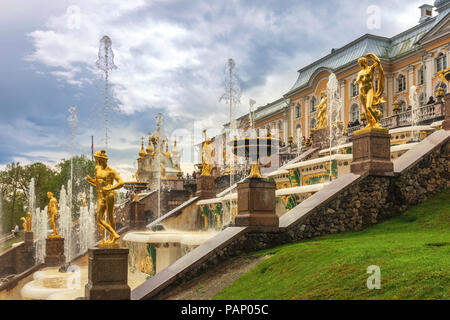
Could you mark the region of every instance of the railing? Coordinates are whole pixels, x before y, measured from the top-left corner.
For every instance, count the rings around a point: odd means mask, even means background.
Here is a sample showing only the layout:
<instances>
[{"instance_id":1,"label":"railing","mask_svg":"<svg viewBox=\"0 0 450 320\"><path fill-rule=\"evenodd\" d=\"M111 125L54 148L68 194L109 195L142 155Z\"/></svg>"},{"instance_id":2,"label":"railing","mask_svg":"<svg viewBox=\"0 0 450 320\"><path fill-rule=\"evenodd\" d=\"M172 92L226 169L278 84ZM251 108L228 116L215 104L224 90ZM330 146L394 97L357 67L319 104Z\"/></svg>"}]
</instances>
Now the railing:
<instances>
[{"instance_id":1,"label":"railing","mask_svg":"<svg viewBox=\"0 0 450 320\"><path fill-rule=\"evenodd\" d=\"M444 116L444 106L442 102L435 102L437 103L425 105L420 107L416 110L414 110L414 117L416 120L416 124L438 118ZM411 125L412 124L413 114L412 110L407 110L409 111L402 112L392 116L381 119L381 123L382 127L393 128Z\"/></svg>"}]
</instances>

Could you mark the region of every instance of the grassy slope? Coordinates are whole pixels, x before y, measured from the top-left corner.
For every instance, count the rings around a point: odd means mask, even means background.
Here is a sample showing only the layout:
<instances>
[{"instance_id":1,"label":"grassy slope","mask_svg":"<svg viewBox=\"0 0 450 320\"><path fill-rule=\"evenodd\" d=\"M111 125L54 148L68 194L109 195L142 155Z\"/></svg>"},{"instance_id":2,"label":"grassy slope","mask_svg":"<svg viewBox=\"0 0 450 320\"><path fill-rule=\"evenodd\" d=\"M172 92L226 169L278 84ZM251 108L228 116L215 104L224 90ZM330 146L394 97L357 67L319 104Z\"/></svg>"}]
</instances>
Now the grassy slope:
<instances>
[{"instance_id":1,"label":"grassy slope","mask_svg":"<svg viewBox=\"0 0 450 320\"><path fill-rule=\"evenodd\" d=\"M5 250L12 246L12 244L22 241L23 241L23 231L21 230L20 229L18 237L12 239L0 244L0 252Z\"/></svg>"},{"instance_id":2,"label":"grassy slope","mask_svg":"<svg viewBox=\"0 0 450 320\"><path fill-rule=\"evenodd\" d=\"M274 254L270 258L263 261L228 287L216 295L213 299L449 299L450 295L450 189L442 192L397 217L361 231L330 235L299 243L291 244L256 253L258 255ZM371 275L365 272L369 265L378 265L381 270L381 289L369 290L366 285L367 278Z\"/></svg>"}]
</instances>

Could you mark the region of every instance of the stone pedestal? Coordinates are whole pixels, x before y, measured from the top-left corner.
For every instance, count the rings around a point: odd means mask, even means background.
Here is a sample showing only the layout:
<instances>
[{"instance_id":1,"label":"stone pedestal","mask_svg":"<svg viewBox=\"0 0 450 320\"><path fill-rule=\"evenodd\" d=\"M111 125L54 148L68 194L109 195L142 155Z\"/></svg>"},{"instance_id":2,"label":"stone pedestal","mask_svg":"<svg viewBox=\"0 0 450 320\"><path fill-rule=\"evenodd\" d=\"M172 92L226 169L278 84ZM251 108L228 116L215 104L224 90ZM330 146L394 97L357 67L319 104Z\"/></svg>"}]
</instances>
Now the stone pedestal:
<instances>
[{"instance_id":1,"label":"stone pedestal","mask_svg":"<svg viewBox=\"0 0 450 320\"><path fill-rule=\"evenodd\" d=\"M131 290L127 283L128 263L128 258L129 248L106 249L94 248L89 248L88 251L89 256L88 275L88 282L85 287L85 298L88 300L130 300Z\"/></svg>"},{"instance_id":2,"label":"stone pedestal","mask_svg":"<svg viewBox=\"0 0 450 320\"><path fill-rule=\"evenodd\" d=\"M145 213L144 209L145 205L136 201L137 202L132 202L130 206L129 219L129 224L131 229L134 230L144 230L146 227Z\"/></svg>"},{"instance_id":3,"label":"stone pedestal","mask_svg":"<svg viewBox=\"0 0 450 320\"><path fill-rule=\"evenodd\" d=\"M235 226L249 226L272 227L278 227L279 223L279 218L275 212L275 182L270 182L260 178L248 178L237 185L238 199L238 214L235 218Z\"/></svg>"},{"instance_id":4,"label":"stone pedestal","mask_svg":"<svg viewBox=\"0 0 450 320\"><path fill-rule=\"evenodd\" d=\"M319 129L313 129L311 132L312 144L312 148L317 148L320 150L329 148L330 144L329 141L329 137L330 133L328 128L321 128Z\"/></svg>"},{"instance_id":5,"label":"stone pedestal","mask_svg":"<svg viewBox=\"0 0 450 320\"><path fill-rule=\"evenodd\" d=\"M61 265L65 263L64 246L64 238L60 237L56 237L58 238L47 238L46 241L46 254L44 259L44 263L48 266L57 266Z\"/></svg>"},{"instance_id":6,"label":"stone pedestal","mask_svg":"<svg viewBox=\"0 0 450 320\"><path fill-rule=\"evenodd\" d=\"M351 173L360 174L367 172L372 175L381 175L389 172L393 172L393 164L390 159L390 136L387 129L383 128L365 128L354 132L353 137L353 160L351 164Z\"/></svg>"},{"instance_id":7,"label":"stone pedestal","mask_svg":"<svg viewBox=\"0 0 450 320\"><path fill-rule=\"evenodd\" d=\"M450 130L450 93L449 93L444 96L444 120L442 124L442 128L445 130Z\"/></svg>"},{"instance_id":8,"label":"stone pedestal","mask_svg":"<svg viewBox=\"0 0 450 320\"><path fill-rule=\"evenodd\" d=\"M27 246L33 245L34 237L33 232L28 232L24 231L23 234L24 245L25 244Z\"/></svg>"},{"instance_id":9,"label":"stone pedestal","mask_svg":"<svg viewBox=\"0 0 450 320\"><path fill-rule=\"evenodd\" d=\"M200 197L200 199L205 199L214 198L215 196L215 188L214 177L212 176L200 176L196 178L197 186L196 196Z\"/></svg>"}]
</instances>

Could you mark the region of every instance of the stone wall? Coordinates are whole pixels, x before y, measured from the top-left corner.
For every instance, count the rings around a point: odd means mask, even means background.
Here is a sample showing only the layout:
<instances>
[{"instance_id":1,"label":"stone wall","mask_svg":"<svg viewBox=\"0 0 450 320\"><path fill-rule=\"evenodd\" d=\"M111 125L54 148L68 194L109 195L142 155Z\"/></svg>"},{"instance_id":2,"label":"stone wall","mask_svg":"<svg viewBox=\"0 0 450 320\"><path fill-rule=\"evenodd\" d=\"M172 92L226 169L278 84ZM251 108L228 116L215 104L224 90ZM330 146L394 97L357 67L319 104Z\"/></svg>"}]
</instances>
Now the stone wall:
<instances>
[{"instance_id":1,"label":"stone wall","mask_svg":"<svg viewBox=\"0 0 450 320\"><path fill-rule=\"evenodd\" d=\"M33 246L27 245L21 243L14 247L10 248L3 252L0 256L0 278L2 278L12 274L19 274L31 267L34 263L33 256L34 258L34 250Z\"/></svg>"},{"instance_id":2,"label":"stone wall","mask_svg":"<svg viewBox=\"0 0 450 320\"><path fill-rule=\"evenodd\" d=\"M318 236L334 233L350 231L357 231L385 220L406 210L410 206L421 202L436 193L450 186L450 134L442 130L433 137L422 142L422 146L405 154L397 160L401 164L393 168L400 168L396 173L380 176L371 176L366 174L361 176L351 174L347 176L349 182L345 185L345 178L336 180L336 186L329 185L327 190L323 190L307 200L310 203L302 203L288 212L280 218L280 229L267 232L256 231L247 226L246 232L232 239L226 246L214 251L200 263L195 263L183 273L177 274L177 279L166 287L162 287L154 297L164 295L181 283L196 277L212 266L216 265L225 260L242 252L265 249L287 243L291 243ZM440 140L424 153L419 153L434 140ZM338 184L344 181L344 188Z\"/></svg>"}]
</instances>

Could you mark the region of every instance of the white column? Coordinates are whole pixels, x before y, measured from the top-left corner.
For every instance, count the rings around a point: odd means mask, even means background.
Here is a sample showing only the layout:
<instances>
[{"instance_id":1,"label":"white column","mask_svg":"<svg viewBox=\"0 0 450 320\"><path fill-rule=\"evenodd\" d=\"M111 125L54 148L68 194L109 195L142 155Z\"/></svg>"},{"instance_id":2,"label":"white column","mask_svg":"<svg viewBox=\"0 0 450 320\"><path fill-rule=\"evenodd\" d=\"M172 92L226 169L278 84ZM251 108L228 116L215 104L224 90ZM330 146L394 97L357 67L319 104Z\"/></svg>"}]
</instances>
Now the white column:
<instances>
[{"instance_id":1,"label":"white column","mask_svg":"<svg viewBox=\"0 0 450 320\"><path fill-rule=\"evenodd\" d=\"M432 78L434 71L434 67L432 55L428 53L425 57L425 78L424 80L426 88L426 92L427 100L430 96L434 96L432 82Z\"/></svg>"},{"instance_id":2,"label":"white column","mask_svg":"<svg viewBox=\"0 0 450 320\"><path fill-rule=\"evenodd\" d=\"M414 80L414 67L413 65L409 65L408 68L408 91L409 93L409 88L414 85L415 85Z\"/></svg>"},{"instance_id":3,"label":"white column","mask_svg":"<svg viewBox=\"0 0 450 320\"><path fill-rule=\"evenodd\" d=\"M392 110L393 98L394 94L393 89L393 77L392 73L388 73L386 78L387 84L385 88L387 88L388 96L388 104L387 108L388 112L388 116L390 116L393 114Z\"/></svg>"},{"instance_id":4,"label":"white column","mask_svg":"<svg viewBox=\"0 0 450 320\"><path fill-rule=\"evenodd\" d=\"M305 137L309 137L309 108L308 104L310 96L306 96L304 100L304 105L305 107L304 111L305 127Z\"/></svg>"},{"instance_id":5,"label":"white column","mask_svg":"<svg viewBox=\"0 0 450 320\"><path fill-rule=\"evenodd\" d=\"M339 84L340 89L340 93L339 97L342 102L339 118L342 123L344 123L345 102L345 81L340 79Z\"/></svg>"}]
</instances>

